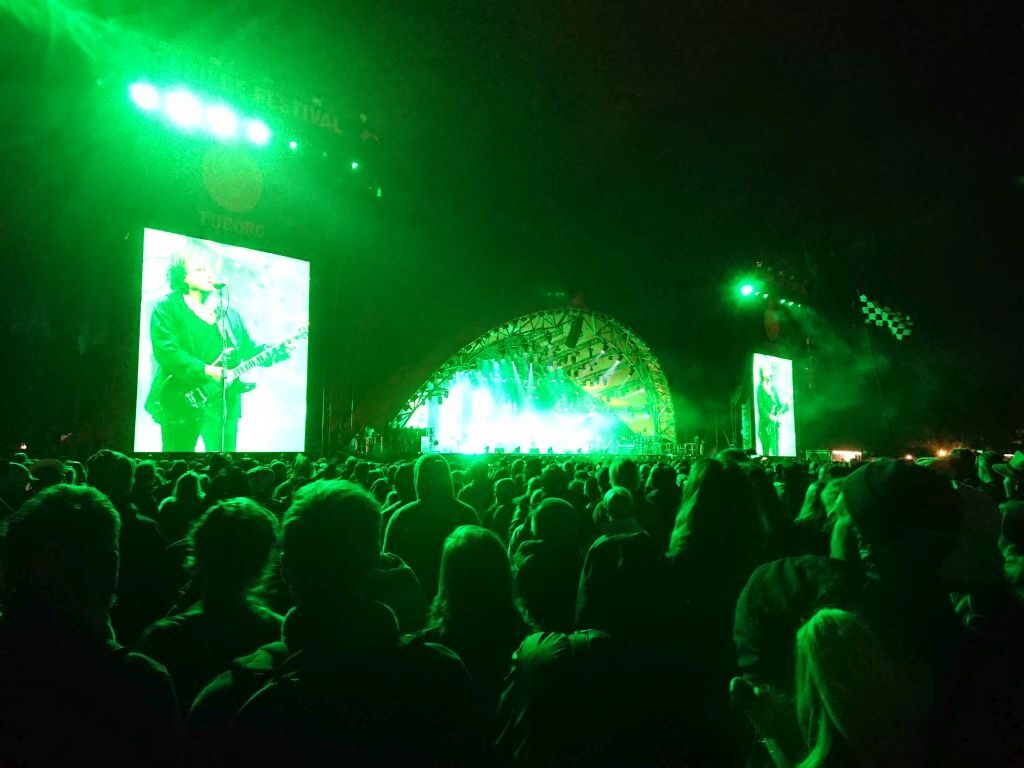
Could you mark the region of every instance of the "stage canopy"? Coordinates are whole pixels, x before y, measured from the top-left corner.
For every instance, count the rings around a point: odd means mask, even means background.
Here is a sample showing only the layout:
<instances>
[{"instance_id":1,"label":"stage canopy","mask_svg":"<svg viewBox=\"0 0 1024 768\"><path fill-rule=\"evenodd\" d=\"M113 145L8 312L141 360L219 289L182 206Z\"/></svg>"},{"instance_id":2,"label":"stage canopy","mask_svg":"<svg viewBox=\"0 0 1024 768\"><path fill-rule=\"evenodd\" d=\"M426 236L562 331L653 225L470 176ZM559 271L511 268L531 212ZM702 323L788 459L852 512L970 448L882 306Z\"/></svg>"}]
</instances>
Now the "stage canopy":
<instances>
[{"instance_id":1,"label":"stage canopy","mask_svg":"<svg viewBox=\"0 0 1024 768\"><path fill-rule=\"evenodd\" d=\"M494 328L465 346L431 374L392 420L392 426L424 430L432 450L456 453L515 452L617 452L660 453L670 451L675 442L674 416L667 379L647 344L631 329L604 314L577 309L565 309L527 314Z\"/></svg>"}]
</instances>

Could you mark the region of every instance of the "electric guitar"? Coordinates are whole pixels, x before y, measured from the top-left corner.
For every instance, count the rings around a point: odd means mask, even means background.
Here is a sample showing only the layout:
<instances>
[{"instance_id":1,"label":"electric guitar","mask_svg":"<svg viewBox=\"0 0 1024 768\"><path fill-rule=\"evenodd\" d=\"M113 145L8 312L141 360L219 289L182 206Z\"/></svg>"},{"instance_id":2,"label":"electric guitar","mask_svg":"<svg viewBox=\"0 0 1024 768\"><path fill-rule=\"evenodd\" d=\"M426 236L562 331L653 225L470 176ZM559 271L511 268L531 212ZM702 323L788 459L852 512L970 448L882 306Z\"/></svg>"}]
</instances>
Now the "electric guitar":
<instances>
[{"instance_id":1,"label":"electric guitar","mask_svg":"<svg viewBox=\"0 0 1024 768\"><path fill-rule=\"evenodd\" d=\"M255 388L255 384L241 381L242 376L256 367L276 364L287 347L300 340L308 338L309 330L308 326L304 326L295 334L275 345L266 347L254 356L232 367L223 367L223 382L211 379L199 385L183 385L178 378L172 375L166 378L161 386L159 400L159 411L163 414L178 414L179 417L197 413L205 409L211 402L219 402L223 391L229 387L235 386L245 393ZM212 365L221 365L238 351L233 348L228 348L221 353Z\"/></svg>"}]
</instances>

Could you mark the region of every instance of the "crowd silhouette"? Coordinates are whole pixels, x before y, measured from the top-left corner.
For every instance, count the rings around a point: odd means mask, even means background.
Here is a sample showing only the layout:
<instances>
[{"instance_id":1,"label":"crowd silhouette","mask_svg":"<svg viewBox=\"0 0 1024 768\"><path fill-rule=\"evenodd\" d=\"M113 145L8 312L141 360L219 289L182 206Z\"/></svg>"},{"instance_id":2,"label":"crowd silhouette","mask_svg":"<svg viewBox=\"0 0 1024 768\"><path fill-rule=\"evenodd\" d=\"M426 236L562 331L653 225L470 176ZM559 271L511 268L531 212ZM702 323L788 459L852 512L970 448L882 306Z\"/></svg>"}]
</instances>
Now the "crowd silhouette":
<instances>
[{"instance_id":1,"label":"crowd silhouette","mask_svg":"<svg viewBox=\"0 0 1024 768\"><path fill-rule=\"evenodd\" d=\"M0 465L0 766L104 765L109 766L715 766L719 767L1024 766L1024 457L959 451L947 458L914 462L883 458L859 465L770 462L735 450L696 460L616 457L493 456L473 460L429 454L410 462L200 455L188 460L138 459L103 449L82 463L15 455Z\"/></svg>"}]
</instances>

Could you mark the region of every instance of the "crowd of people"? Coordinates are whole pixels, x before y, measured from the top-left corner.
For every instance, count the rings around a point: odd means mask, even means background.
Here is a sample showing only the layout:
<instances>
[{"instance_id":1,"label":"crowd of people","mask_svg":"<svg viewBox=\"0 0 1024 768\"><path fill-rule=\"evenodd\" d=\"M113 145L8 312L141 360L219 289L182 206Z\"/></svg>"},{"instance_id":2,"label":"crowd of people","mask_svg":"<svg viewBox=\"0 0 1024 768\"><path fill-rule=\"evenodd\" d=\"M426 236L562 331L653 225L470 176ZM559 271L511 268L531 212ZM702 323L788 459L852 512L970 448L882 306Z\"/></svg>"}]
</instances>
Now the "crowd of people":
<instances>
[{"instance_id":1,"label":"crowd of people","mask_svg":"<svg viewBox=\"0 0 1024 768\"><path fill-rule=\"evenodd\" d=\"M99 763L109 766L741 766L1024 766L1024 458L960 451L948 458L911 461L880 459L858 466L765 461L733 449L709 458L640 462L628 457L489 456L484 460L426 454L411 462L280 460L210 453L190 460L139 459L103 449L83 463L14 456L0 465L0 765L25 767Z\"/></svg>"}]
</instances>

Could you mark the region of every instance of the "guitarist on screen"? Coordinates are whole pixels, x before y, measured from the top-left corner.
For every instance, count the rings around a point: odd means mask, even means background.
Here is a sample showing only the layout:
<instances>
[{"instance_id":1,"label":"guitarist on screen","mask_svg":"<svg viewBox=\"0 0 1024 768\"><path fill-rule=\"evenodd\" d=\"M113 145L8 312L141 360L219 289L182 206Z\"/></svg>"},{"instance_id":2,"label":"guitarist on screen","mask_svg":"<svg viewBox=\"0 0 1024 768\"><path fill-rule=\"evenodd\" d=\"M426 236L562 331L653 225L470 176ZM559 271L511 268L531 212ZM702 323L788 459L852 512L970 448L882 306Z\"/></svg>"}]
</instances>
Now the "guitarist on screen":
<instances>
[{"instance_id":1,"label":"guitarist on screen","mask_svg":"<svg viewBox=\"0 0 1024 768\"><path fill-rule=\"evenodd\" d=\"M762 455L769 456L779 456L780 435L779 431L781 418L788 410L788 406L780 397L774 385L772 371L765 365L760 371L760 383L756 392L756 406L758 413L758 437Z\"/></svg>"},{"instance_id":2,"label":"guitarist on screen","mask_svg":"<svg viewBox=\"0 0 1024 768\"><path fill-rule=\"evenodd\" d=\"M224 382L230 368L260 352L262 348L253 342L238 312L226 306L219 292L224 284L216 282L213 266L213 256L205 246L193 241L189 252L172 256L167 277L172 291L155 305L150 322L150 332L156 367L153 383L145 407L161 427L162 449L166 452L194 452L201 435L205 451L235 451L242 394L248 386L239 381ZM190 401L187 393L201 387L215 395L198 403ZM292 348L285 346L261 364L270 365L287 357Z\"/></svg>"}]
</instances>

